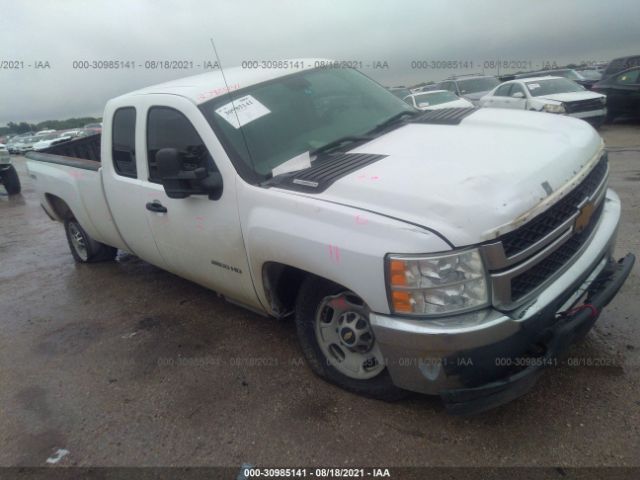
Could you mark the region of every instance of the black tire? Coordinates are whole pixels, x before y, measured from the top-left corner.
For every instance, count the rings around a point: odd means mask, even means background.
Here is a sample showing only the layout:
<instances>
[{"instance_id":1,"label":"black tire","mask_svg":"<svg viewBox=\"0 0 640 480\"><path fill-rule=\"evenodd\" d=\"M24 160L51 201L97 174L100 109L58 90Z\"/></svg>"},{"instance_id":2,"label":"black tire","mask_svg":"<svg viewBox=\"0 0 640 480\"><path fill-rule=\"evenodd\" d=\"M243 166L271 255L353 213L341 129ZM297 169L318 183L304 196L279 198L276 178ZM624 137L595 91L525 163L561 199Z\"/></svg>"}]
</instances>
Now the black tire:
<instances>
[{"instance_id":1,"label":"black tire","mask_svg":"<svg viewBox=\"0 0 640 480\"><path fill-rule=\"evenodd\" d=\"M11 165L8 169L2 172L2 182L6 190L9 195L16 195L20 193L21 189L21 185L18 174L13 165Z\"/></svg>"},{"instance_id":2,"label":"black tire","mask_svg":"<svg viewBox=\"0 0 640 480\"><path fill-rule=\"evenodd\" d=\"M91 238L78 222L75 218L67 218L64 223L65 231L71 253L75 261L81 263L93 263L105 261L110 261L114 260L117 254L117 249L113 247L103 244Z\"/></svg>"},{"instance_id":3,"label":"black tire","mask_svg":"<svg viewBox=\"0 0 640 480\"><path fill-rule=\"evenodd\" d=\"M345 292L345 288L316 276L310 275L303 281L297 297L295 318L298 338L304 355L310 367L318 376L347 390L361 395L387 401L394 401L405 397L409 393L397 387L393 384L387 368L385 368L374 377L366 380L352 378L338 371L331 363L320 347L315 328L316 316L324 300L329 297Z\"/></svg>"}]
</instances>

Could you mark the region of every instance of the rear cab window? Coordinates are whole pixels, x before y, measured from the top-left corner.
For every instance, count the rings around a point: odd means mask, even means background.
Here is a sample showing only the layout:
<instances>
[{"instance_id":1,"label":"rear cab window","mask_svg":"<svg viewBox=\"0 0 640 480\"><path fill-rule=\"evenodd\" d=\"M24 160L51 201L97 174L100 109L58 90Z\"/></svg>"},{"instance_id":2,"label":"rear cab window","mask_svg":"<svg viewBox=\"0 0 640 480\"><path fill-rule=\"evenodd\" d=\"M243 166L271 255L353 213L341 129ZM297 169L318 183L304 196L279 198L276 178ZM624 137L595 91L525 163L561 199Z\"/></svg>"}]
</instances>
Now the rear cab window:
<instances>
[{"instance_id":1,"label":"rear cab window","mask_svg":"<svg viewBox=\"0 0 640 480\"><path fill-rule=\"evenodd\" d=\"M123 107L116 110L113 116L112 131L112 158L115 171L119 175L131 178L137 178L136 158L135 149L135 135L136 111L134 107Z\"/></svg>"}]
</instances>

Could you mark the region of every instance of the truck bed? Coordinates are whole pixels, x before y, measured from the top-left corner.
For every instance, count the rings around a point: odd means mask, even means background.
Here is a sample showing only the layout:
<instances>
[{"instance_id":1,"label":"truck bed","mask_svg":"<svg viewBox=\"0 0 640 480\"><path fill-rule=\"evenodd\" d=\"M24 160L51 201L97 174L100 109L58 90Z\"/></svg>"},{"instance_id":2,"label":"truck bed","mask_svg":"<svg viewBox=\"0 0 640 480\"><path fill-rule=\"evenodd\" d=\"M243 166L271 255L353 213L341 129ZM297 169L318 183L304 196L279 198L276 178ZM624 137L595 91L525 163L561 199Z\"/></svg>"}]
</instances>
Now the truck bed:
<instances>
[{"instance_id":1,"label":"truck bed","mask_svg":"<svg viewBox=\"0 0 640 480\"><path fill-rule=\"evenodd\" d=\"M27 153L27 168L34 183L43 207L51 217L59 221L64 221L68 209L92 238L107 245L126 250L126 246L116 227L103 191L100 155L100 134L56 145L41 151Z\"/></svg>"}]
</instances>

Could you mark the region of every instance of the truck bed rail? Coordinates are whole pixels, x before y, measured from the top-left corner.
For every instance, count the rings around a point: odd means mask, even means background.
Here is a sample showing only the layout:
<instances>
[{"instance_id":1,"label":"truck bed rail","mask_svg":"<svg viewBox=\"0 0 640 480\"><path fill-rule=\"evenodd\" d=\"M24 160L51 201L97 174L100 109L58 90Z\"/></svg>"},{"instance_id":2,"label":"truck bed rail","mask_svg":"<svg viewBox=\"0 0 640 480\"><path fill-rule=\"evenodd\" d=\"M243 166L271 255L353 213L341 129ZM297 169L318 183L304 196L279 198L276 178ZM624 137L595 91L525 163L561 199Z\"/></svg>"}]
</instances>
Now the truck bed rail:
<instances>
[{"instance_id":1,"label":"truck bed rail","mask_svg":"<svg viewBox=\"0 0 640 480\"><path fill-rule=\"evenodd\" d=\"M65 156L32 151L26 154L26 159L73 167L88 170L98 171L101 166L100 161Z\"/></svg>"},{"instance_id":2,"label":"truck bed rail","mask_svg":"<svg viewBox=\"0 0 640 480\"><path fill-rule=\"evenodd\" d=\"M101 138L101 133L92 135L54 145L48 148L41 150L37 153L56 155L78 159L82 159L100 162L101 160L100 148Z\"/></svg>"}]
</instances>

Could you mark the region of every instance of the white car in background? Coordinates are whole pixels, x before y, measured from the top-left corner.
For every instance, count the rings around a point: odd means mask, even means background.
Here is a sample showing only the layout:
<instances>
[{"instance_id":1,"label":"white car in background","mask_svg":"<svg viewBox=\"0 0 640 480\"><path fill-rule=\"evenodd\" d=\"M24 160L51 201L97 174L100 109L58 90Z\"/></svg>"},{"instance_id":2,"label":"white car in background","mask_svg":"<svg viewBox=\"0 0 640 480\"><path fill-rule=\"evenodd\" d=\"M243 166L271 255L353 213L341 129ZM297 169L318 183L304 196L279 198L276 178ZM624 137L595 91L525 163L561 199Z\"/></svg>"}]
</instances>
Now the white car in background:
<instances>
[{"instance_id":1,"label":"white car in background","mask_svg":"<svg viewBox=\"0 0 640 480\"><path fill-rule=\"evenodd\" d=\"M587 121L597 128L602 124L606 115L606 96L587 90L573 81L562 77L546 76L512 80L500 85L480 99L480 107L505 108L563 114Z\"/></svg>"},{"instance_id":2,"label":"white car in background","mask_svg":"<svg viewBox=\"0 0 640 480\"><path fill-rule=\"evenodd\" d=\"M472 108L473 104L469 101L459 97L455 94L446 90L435 90L418 93L415 93L404 98L403 100L410 105L420 110L433 110L447 108Z\"/></svg>"},{"instance_id":3,"label":"white car in background","mask_svg":"<svg viewBox=\"0 0 640 480\"><path fill-rule=\"evenodd\" d=\"M55 132L57 133L52 133L38 137L40 140L33 145L33 150L38 151L48 148L52 146L72 139L73 137L72 135L68 135L60 132Z\"/></svg>"},{"instance_id":4,"label":"white car in background","mask_svg":"<svg viewBox=\"0 0 640 480\"><path fill-rule=\"evenodd\" d=\"M35 143L36 143L42 138L35 136L24 136L26 137L21 137L14 143L12 143L10 150L12 152L20 155L32 150Z\"/></svg>"},{"instance_id":5,"label":"white car in background","mask_svg":"<svg viewBox=\"0 0 640 480\"><path fill-rule=\"evenodd\" d=\"M42 136L57 132L53 129L44 129L46 130L41 130L36 133L35 132L35 136Z\"/></svg>"}]
</instances>

